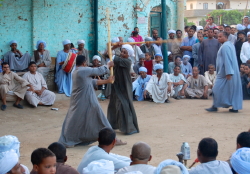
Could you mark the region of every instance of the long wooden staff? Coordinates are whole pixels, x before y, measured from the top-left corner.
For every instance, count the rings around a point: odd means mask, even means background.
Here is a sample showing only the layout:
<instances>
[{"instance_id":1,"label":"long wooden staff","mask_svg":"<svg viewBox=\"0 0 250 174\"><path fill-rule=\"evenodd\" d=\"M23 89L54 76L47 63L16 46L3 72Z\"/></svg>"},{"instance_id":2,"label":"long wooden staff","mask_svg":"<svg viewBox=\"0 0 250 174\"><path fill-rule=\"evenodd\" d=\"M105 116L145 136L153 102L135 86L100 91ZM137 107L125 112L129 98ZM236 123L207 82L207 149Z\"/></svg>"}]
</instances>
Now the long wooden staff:
<instances>
[{"instance_id":1,"label":"long wooden staff","mask_svg":"<svg viewBox=\"0 0 250 174\"><path fill-rule=\"evenodd\" d=\"M137 42L127 42L119 43L121 42L117 43L113 43L111 44L112 46L119 45L129 44L132 45L138 44L151 43L151 44L156 43L167 43L172 41L164 40L160 40L158 41L151 41Z\"/></svg>"},{"instance_id":2,"label":"long wooden staff","mask_svg":"<svg viewBox=\"0 0 250 174\"><path fill-rule=\"evenodd\" d=\"M108 33L108 44L107 42L108 54L111 62L112 60L113 62L112 57L111 42L110 37L110 17L109 10L107 7L106 11L107 19ZM111 67L110 70L110 75L113 76L113 67Z\"/></svg>"}]
</instances>

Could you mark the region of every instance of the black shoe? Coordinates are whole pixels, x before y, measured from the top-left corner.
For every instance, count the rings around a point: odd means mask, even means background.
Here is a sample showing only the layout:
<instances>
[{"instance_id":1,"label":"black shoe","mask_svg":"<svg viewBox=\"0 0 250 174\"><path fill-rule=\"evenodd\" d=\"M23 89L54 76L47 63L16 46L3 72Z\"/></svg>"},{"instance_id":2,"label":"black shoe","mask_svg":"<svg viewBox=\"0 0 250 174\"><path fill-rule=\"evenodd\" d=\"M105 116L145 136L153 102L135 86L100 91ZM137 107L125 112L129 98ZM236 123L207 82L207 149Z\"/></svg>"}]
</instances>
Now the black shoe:
<instances>
[{"instance_id":1,"label":"black shoe","mask_svg":"<svg viewBox=\"0 0 250 174\"><path fill-rule=\"evenodd\" d=\"M19 104L17 106L14 102L13 106L20 109L23 109L23 106Z\"/></svg>"},{"instance_id":2,"label":"black shoe","mask_svg":"<svg viewBox=\"0 0 250 174\"><path fill-rule=\"evenodd\" d=\"M238 110L230 109L229 108L229 112L238 113Z\"/></svg>"},{"instance_id":3,"label":"black shoe","mask_svg":"<svg viewBox=\"0 0 250 174\"><path fill-rule=\"evenodd\" d=\"M169 103L171 102L167 99L166 98L165 103Z\"/></svg>"},{"instance_id":4,"label":"black shoe","mask_svg":"<svg viewBox=\"0 0 250 174\"><path fill-rule=\"evenodd\" d=\"M179 96L178 96L174 99L179 100L182 98Z\"/></svg>"},{"instance_id":5,"label":"black shoe","mask_svg":"<svg viewBox=\"0 0 250 174\"><path fill-rule=\"evenodd\" d=\"M7 107L6 105L2 105L1 108L2 111L5 111Z\"/></svg>"},{"instance_id":6,"label":"black shoe","mask_svg":"<svg viewBox=\"0 0 250 174\"><path fill-rule=\"evenodd\" d=\"M216 107L212 106L211 108L205 109L206 111L211 112L217 112L218 110Z\"/></svg>"},{"instance_id":7,"label":"black shoe","mask_svg":"<svg viewBox=\"0 0 250 174\"><path fill-rule=\"evenodd\" d=\"M152 98L148 101L150 102L154 102Z\"/></svg>"}]
</instances>

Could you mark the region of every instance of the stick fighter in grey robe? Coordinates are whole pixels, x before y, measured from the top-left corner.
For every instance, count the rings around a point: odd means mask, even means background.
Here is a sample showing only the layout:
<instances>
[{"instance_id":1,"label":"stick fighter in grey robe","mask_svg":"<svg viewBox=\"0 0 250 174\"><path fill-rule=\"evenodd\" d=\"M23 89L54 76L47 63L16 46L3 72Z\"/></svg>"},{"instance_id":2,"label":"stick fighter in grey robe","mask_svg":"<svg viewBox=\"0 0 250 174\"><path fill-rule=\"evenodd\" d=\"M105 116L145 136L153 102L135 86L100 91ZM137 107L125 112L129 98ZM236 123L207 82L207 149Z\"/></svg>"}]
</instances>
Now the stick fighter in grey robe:
<instances>
[{"instance_id":1,"label":"stick fighter in grey robe","mask_svg":"<svg viewBox=\"0 0 250 174\"><path fill-rule=\"evenodd\" d=\"M76 145L87 145L94 142L98 140L98 134L101 129L105 127L111 128L111 127L101 108L96 96L94 89L94 86L110 83L113 81L113 76L106 80L102 80L92 79L92 76L100 76L109 72L109 67L114 66L113 62L108 62L107 66L103 66L96 68L87 67L87 61L85 56L79 55L76 59L76 68L73 74L73 86L71 98L70 105L68 112L64 121L59 142L68 147L73 147ZM120 145L127 144L117 139L116 145Z\"/></svg>"},{"instance_id":2,"label":"stick fighter in grey robe","mask_svg":"<svg viewBox=\"0 0 250 174\"><path fill-rule=\"evenodd\" d=\"M238 66L236 54L234 46L229 40L228 42L228 33L224 32L220 32L218 36L218 41L223 44L222 45L219 50L217 55L216 66L217 75L215 83L213 89L213 105L210 109L205 109L210 112L217 111L217 108L220 107L228 108L232 106L232 109L229 109L229 112L238 112L238 110L242 109L242 103L243 99L242 92L241 80L238 68Z\"/></svg>"}]
</instances>

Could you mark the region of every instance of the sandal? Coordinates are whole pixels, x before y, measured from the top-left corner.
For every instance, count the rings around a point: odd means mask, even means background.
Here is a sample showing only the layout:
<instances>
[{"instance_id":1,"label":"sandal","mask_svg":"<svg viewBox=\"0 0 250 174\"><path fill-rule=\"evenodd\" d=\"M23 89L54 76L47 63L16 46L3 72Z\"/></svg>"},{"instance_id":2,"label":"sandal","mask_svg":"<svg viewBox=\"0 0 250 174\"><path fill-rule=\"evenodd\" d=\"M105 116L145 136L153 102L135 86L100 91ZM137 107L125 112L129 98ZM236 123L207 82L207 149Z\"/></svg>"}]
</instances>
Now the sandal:
<instances>
[{"instance_id":1,"label":"sandal","mask_svg":"<svg viewBox=\"0 0 250 174\"><path fill-rule=\"evenodd\" d=\"M124 142L121 140L116 138L116 141L115 146L126 145L127 143L128 142Z\"/></svg>"}]
</instances>

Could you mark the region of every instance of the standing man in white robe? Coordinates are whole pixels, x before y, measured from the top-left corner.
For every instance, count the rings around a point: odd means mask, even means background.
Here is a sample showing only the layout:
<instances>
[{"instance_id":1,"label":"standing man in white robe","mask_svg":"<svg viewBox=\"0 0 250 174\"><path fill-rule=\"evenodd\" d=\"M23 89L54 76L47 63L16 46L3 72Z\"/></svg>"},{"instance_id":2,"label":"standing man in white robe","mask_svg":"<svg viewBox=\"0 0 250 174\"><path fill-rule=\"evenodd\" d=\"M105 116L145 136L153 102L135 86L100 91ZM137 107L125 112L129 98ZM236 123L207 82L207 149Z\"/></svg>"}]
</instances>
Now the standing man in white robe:
<instances>
[{"instance_id":1,"label":"standing man in white robe","mask_svg":"<svg viewBox=\"0 0 250 174\"><path fill-rule=\"evenodd\" d=\"M210 109L205 109L210 112L216 112L218 107L228 108L232 105L232 109L229 109L229 112L232 112L237 113L242 107L243 96L241 79L238 67L237 59L235 49L233 44L229 41L228 40L228 33L224 32L220 32L218 36L218 41L223 44L222 45L219 50L217 56L216 69L217 75L215 83L213 89L213 105Z\"/></svg>"},{"instance_id":2,"label":"standing man in white robe","mask_svg":"<svg viewBox=\"0 0 250 174\"><path fill-rule=\"evenodd\" d=\"M17 41L13 40L9 42L9 44L11 48L11 51L8 51L4 56L4 62L7 62L9 65L11 71L22 71L27 69L28 67L29 61L30 63L31 58L30 54L28 52L24 54L19 50L17 48Z\"/></svg>"},{"instance_id":3,"label":"standing man in white robe","mask_svg":"<svg viewBox=\"0 0 250 174\"><path fill-rule=\"evenodd\" d=\"M33 87L32 90L30 87L27 91L25 95L25 97L29 104L30 104L34 107L36 107L39 105L44 105L49 106L53 105L56 97L54 93L48 90L47 89L47 85L41 73L37 72L37 66L35 62L30 62L29 67L29 72L25 73L23 76L24 79L30 83Z\"/></svg>"},{"instance_id":4,"label":"standing man in white robe","mask_svg":"<svg viewBox=\"0 0 250 174\"><path fill-rule=\"evenodd\" d=\"M249 41L244 42L241 49L240 58L242 62L242 63L246 63L249 59L250 61L250 32L248 32L247 35L247 40Z\"/></svg>"},{"instance_id":5,"label":"standing man in white robe","mask_svg":"<svg viewBox=\"0 0 250 174\"><path fill-rule=\"evenodd\" d=\"M145 98L148 92L151 98L152 97L151 101L153 101L156 103L169 103L168 97L169 99L169 97L174 95L174 91L172 89L172 81L171 81L169 76L168 73L163 73L163 65L161 64L158 64L154 65L154 70L155 70L157 74L152 76L150 80L147 85L146 89L144 92L144 96Z\"/></svg>"}]
</instances>

